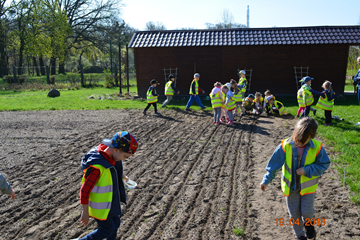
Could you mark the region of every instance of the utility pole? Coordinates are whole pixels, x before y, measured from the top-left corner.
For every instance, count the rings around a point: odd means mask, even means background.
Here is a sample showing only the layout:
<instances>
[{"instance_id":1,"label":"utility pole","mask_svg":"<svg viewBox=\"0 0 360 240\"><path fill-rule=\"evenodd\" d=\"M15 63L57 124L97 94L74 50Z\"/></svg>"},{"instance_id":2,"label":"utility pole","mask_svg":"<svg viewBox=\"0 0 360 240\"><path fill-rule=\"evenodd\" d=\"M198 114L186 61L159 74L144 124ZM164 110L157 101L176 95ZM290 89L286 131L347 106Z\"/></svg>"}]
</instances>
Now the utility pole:
<instances>
[{"instance_id":1,"label":"utility pole","mask_svg":"<svg viewBox=\"0 0 360 240\"><path fill-rule=\"evenodd\" d=\"M249 28L249 5L247 5L247 28Z\"/></svg>"}]
</instances>

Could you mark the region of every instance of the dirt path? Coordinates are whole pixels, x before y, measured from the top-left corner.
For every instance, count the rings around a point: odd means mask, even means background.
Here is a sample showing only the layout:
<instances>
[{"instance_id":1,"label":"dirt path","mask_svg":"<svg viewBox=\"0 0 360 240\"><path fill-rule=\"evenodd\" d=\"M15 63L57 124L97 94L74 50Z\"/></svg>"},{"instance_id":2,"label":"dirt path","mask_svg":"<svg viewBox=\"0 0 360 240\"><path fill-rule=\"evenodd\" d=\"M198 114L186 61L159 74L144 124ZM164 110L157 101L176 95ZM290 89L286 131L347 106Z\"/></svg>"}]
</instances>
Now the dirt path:
<instances>
[{"instance_id":1,"label":"dirt path","mask_svg":"<svg viewBox=\"0 0 360 240\"><path fill-rule=\"evenodd\" d=\"M79 164L81 156L104 138L119 130L127 130L135 135L139 142L140 148L134 157L124 162L125 173L138 183L137 190L128 191L128 204L123 206L121 230L118 234L118 239L287 239L295 239L290 226L276 226L276 217L289 221L284 198L280 189L279 175L263 194L259 187L268 160L280 140L291 134L294 120L284 119L245 117L241 119L237 118L234 126L213 126L210 113L197 112L193 113L166 111L162 117L143 116L136 111L126 111L111 120L113 124L81 131L64 140L64 144L27 160L1 169L18 193L15 201L9 201L8 196L0 195L1 204L0 209L0 239L69 239L85 235L97 227L93 219L87 227L81 226L78 221L80 212L79 197L80 181L82 176ZM350 203L346 194L345 201L341 201L342 187L334 169L329 169L321 179L315 202L316 218L326 218L326 226L318 227L319 239L360 239L360 231L357 207ZM235 236L231 229L237 223L246 229L245 237Z\"/></svg>"}]
</instances>

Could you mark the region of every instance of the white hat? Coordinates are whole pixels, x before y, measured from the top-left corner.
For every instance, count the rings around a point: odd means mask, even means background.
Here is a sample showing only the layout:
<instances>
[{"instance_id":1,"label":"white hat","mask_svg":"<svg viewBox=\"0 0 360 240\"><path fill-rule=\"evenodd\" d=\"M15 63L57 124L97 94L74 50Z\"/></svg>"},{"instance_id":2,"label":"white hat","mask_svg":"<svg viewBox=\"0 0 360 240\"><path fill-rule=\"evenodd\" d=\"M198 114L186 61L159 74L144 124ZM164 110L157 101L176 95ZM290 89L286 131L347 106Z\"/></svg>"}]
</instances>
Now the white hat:
<instances>
[{"instance_id":1,"label":"white hat","mask_svg":"<svg viewBox=\"0 0 360 240\"><path fill-rule=\"evenodd\" d=\"M246 74L245 70L242 70L238 73L242 74L246 75Z\"/></svg>"}]
</instances>

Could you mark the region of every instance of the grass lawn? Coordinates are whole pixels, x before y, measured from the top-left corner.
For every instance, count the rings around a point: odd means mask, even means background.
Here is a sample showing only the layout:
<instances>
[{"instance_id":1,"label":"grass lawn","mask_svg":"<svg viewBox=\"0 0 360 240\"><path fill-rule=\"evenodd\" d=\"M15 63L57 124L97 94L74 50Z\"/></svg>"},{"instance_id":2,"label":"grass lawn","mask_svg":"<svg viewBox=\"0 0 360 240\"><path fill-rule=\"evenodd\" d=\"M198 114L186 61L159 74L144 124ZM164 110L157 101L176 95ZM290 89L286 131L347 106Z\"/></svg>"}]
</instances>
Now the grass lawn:
<instances>
[{"instance_id":1,"label":"grass lawn","mask_svg":"<svg viewBox=\"0 0 360 240\"><path fill-rule=\"evenodd\" d=\"M332 114L346 119L343 121L333 120L332 126L328 127L323 126L325 118L324 111L319 109L315 118L319 124L318 134L332 151L338 153L333 160L336 164L341 176L343 176L343 171L346 170L346 185L349 186L352 192L352 199L356 204L360 204L360 126L353 126L356 122L360 121L360 109L356 95L347 95L342 98L335 100L335 108ZM81 88L78 90L61 90L61 96L56 98L47 98L47 91L28 91L0 90L0 111L26 111L49 110L93 110L116 109L143 109L146 105L146 101L138 100L107 100L88 99L91 95L96 94L96 96L119 93L119 88L112 88L96 87L94 88ZM282 97L280 96L276 98L285 104L287 112L295 116L298 108L296 97ZM177 110L184 110L188 97L176 97L167 108ZM211 111L211 107L210 100L201 99L205 106ZM130 95L136 95L136 86L131 84L130 91ZM195 102L192 110L198 110L200 109ZM163 102L163 98L160 98L159 102ZM149 113L153 111L151 107ZM122 93L126 92L125 88ZM159 109L161 104L158 104Z\"/></svg>"}]
</instances>

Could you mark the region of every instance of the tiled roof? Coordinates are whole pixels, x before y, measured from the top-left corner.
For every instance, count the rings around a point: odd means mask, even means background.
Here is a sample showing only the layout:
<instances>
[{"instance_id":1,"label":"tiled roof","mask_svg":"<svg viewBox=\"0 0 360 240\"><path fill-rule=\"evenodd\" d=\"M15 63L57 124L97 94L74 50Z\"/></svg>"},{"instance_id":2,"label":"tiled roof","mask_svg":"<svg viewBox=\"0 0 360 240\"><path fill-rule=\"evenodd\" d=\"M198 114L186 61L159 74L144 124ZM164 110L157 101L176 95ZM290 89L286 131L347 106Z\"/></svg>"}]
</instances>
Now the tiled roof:
<instances>
[{"instance_id":1,"label":"tiled roof","mask_svg":"<svg viewBox=\"0 0 360 240\"><path fill-rule=\"evenodd\" d=\"M360 26L316 26L312 27L298 27L276 28L246 28L232 29L210 30L177 30L155 31L141 31L135 32L128 46L134 48L149 47L167 47L212 46L225 46L248 45L291 45L314 44L360 44Z\"/></svg>"}]
</instances>

